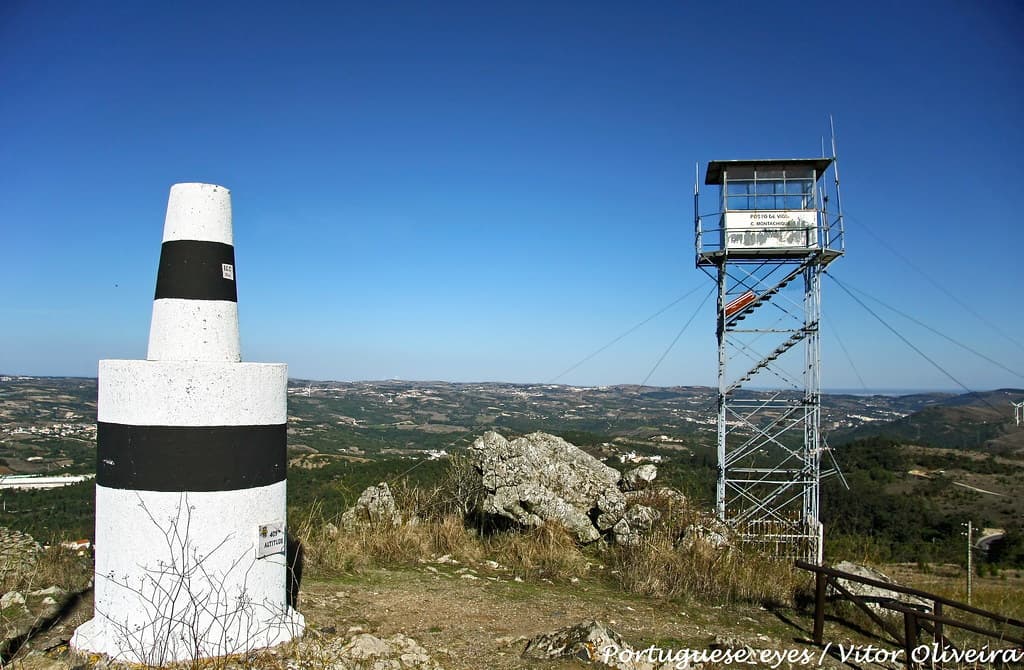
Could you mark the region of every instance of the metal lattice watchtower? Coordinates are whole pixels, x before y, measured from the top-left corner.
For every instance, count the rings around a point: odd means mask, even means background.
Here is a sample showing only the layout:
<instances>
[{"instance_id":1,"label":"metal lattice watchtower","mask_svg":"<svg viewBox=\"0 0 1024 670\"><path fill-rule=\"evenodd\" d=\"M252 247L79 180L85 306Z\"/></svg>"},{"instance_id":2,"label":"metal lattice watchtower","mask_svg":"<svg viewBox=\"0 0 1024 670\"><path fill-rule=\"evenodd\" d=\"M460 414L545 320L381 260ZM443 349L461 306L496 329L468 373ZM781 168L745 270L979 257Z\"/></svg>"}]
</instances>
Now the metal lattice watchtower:
<instances>
[{"instance_id":1,"label":"metal lattice watchtower","mask_svg":"<svg viewBox=\"0 0 1024 670\"><path fill-rule=\"evenodd\" d=\"M701 215L699 181L695 186L696 265L717 281L718 400L717 445L719 474L716 499L717 514L746 542L757 544L770 553L821 563L823 530L819 518L822 441L820 430L820 361L821 273L845 251L838 176L833 158L803 159L711 161L703 183L718 189L718 211ZM834 172L834 205L822 180L829 166Z\"/></svg>"}]
</instances>

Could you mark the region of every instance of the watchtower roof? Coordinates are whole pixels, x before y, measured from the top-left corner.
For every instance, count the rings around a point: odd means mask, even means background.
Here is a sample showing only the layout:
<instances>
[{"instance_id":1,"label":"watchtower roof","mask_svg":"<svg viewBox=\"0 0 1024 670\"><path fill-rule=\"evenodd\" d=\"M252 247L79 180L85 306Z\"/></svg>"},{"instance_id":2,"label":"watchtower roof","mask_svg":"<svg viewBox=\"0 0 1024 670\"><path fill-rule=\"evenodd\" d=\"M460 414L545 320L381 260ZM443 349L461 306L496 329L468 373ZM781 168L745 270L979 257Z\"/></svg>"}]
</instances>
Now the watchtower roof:
<instances>
[{"instance_id":1,"label":"watchtower roof","mask_svg":"<svg viewBox=\"0 0 1024 670\"><path fill-rule=\"evenodd\" d=\"M744 168L767 169L773 167L781 168L802 166L808 168L813 168L818 176L820 177L832 162L832 158L820 157L822 158L770 159L725 160L709 161L705 179L705 185L721 185L724 171L736 168Z\"/></svg>"}]
</instances>

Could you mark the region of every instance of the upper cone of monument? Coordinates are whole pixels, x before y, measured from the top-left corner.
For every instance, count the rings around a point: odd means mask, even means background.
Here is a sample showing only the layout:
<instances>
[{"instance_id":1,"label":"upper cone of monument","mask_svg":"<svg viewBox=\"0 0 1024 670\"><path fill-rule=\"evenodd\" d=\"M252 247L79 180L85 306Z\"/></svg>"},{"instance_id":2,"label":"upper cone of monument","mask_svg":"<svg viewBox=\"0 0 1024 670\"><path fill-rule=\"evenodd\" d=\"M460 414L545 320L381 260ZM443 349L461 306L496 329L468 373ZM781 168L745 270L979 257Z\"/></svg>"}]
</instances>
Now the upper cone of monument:
<instances>
[{"instance_id":1,"label":"upper cone of monument","mask_svg":"<svg viewBox=\"0 0 1024 670\"><path fill-rule=\"evenodd\" d=\"M198 183L182 183L172 186L167 206L147 356L148 360L234 362L241 361L238 325L236 278L233 240L231 196L229 189L217 185Z\"/></svg>"},{"instance_id":2,"label":"upper cone of monument","mask_svg":"<svg viewBox=\"0 0 1024 670\"><path fill-rule=\"evenodd\" d=\"M164 242L175 240L198 240L233 244L231 197L230 190L222 186L202 183L178 183L171 187L166 214L163 238Z\"/></svg>"}]
</instances>

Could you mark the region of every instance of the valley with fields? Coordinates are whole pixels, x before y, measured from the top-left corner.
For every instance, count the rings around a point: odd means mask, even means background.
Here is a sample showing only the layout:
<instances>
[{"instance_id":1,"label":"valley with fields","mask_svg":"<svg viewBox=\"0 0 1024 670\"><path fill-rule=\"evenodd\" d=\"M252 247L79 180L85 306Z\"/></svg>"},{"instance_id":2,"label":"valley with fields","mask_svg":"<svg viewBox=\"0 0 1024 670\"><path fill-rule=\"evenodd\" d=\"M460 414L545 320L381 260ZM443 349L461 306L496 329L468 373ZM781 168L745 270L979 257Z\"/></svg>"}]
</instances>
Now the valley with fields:
<instances>
[{"instance_id":1,"label":"valley with fields","mask_svg":"<svg viewBox=\"0 0 1024 670\"><path fill-rule=\"evenodd\" d=\"M685 544L694 524L709 523L716 479L714 390L706 387L573 386L427 382L335 382L292 380L288 388L288 525L304 544L307 572L298 598L311 633L274 654L248 655L208 667L366 667L343 660L363 638L429 662L394 667L453 668L582 668L578 661L537 655L538 631L571 628L589 618L602 622L592 635L619 635L624 649L757 649L767 654L813 654L819 667L894 667L850 664L837 652L823 654L813 643L813 580L808 573L753 553L715 550ZM984 542L973 550L973 604L1012 617L1024 617L1020 586L1024 581L1024 427L1017 426L1010 402L1021 402L1024 391L1008 389L976 394L826 395L822 401L828 463L836 472L822 482L826 564L849 561L882 569L901 583L961 601L967 598L964 525L969 519ZM654 465L658 489L634 494L661 517L648 540L634 546L602 540L584 545L558 526L517 529L472 519L480 494L472 482L472 451L486 434L535 439L539 431L563 440L618 472ZM93 480L43 490L14 488L22 477L91 476L95 471L96 379L7 376L0 383L0 525L19 538L33 538L49 552L92 537L95 511ZM35 637L5 644L4 658L23 668L74 668L67 645L72 630L91 614L90 557L80 551L45 558L33 572L5 571L5 592L35 594L45 580L66 597L57 618L43 618L30 596L27 611L45 624ZM841 648L893 644L861 613L836 602L829 605L826 632ZM395 522L353 524L352 510L366 509L369 490L393 498ZM5 610L4 624L14 631L21 619ZM442 610L453 613L443 624L430 613ZM711 661L704 668L732 667Z\"/></svg>"},{"instance_id":2,"label":"valley with fields","mask_svg":"<svg viewBox=\"0 0 1024 670\"><path fill-rule=\"evenodd\" d=\"M556 434L615 467L645 462L657 463L660 481L711 507L716 479L714 389L703 387L573 386L391 381L375 382L290 381L288 402L289 513L302 516L315 504L326 515L340 515L365 487L378 481L428 483L443 471L447 456L460 453L487 429L510 437L540 431ZM1012 403L1024 400L1024 391L1007 389L967 395L928 393L908 395L823 395L822 422L829 452L822 461L843 473L823 480L822 513L826 526L826 546L840 551L874 551L882 560L953 561L962 555L958 527L970 517L978 528L1005 528L1008 540L996 555L1003 564L1024 549L1018 538L1024 513L1024 426L1015 425ZM0 472L7 474L75 474L95 472L96 379L4 377L0 385ZM93 522L91 483L43 491L4 490L0 523L49 541L90 536Z\"/></svg>"}]
</instances>

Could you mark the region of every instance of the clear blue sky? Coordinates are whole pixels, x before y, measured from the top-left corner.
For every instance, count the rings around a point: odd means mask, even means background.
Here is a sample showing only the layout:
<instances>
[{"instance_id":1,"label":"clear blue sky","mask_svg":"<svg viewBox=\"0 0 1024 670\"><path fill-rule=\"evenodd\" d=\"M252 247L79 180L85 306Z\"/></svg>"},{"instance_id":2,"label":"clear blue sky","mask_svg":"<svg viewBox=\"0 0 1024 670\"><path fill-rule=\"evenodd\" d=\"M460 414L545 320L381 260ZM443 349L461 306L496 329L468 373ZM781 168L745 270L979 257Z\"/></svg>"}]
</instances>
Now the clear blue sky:
<instances>
[{"instance_id":1,"label":"clear blue sky","mask_svg":"<svg viewBox=\"0 0 1024 670\"><path fill-rule=\"evenodd\" d=\"M836 118L849 252L833 269L841 277L1016 371L1024 371L1021 255L1024 250L1024 6L1017 2L740 3L727 11L721 3L325 3L321 8L277 3L126 3L8 2L0 6L0 373L93 375L100 358L143 358L168 188L178 181L211 181L232 189L244 358L290 363L292 376L325 379L410 379L546 381L707 278L693 266L691 187L696 160L818 155L830 112ZM955 387L829 282L825 282L824 386L857 388L861 383L831 333L838 331L867 387ZM639 383L704 296L703 290L560 380L575 384ZM649 384L714 384L713 305L709 301ZM895 316L886 317L970 388L1024 386L1024 381ZM994 333L886 248L894 248L1003 331Z\"/></svg>"}]
</instances>

